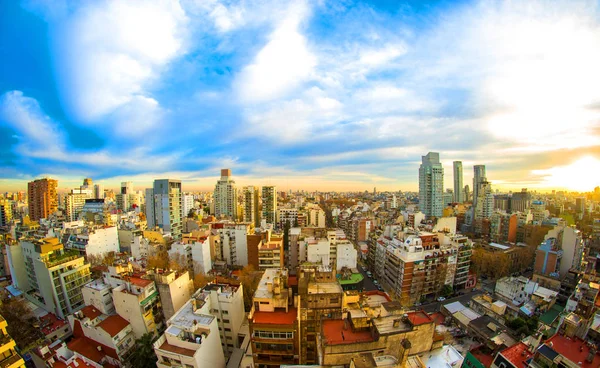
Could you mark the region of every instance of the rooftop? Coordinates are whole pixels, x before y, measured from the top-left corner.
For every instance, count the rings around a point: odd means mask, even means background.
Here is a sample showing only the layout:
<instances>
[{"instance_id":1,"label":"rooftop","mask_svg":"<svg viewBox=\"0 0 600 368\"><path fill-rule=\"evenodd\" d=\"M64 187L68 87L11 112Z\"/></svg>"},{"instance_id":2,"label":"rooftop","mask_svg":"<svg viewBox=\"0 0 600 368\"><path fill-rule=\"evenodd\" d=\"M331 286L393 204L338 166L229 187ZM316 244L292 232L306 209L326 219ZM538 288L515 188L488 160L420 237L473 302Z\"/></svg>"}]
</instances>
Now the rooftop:
<instances>
[{"instance_id":1,"label":"rooftop","mask_svg":"<svg viewBox=\"0 0 600 368\"><path fill-rule=\"evenodd\" d=\"M293 308L289 308L287 312L281 310L277 310L273 312L265 312L255 311L253 315L252 320L254 324L271 324L288 325L292 325L296 323L297 317L297 309Z\"/></svg>"},{"instance_id":2,"label":"rooftop","mask_svg":"<svg viewBox=\"0 0 600 368\"><path fill-rule=\"evenodd\" d=\"M524 368L529 364L525 362L530 359L533 355L529 350L527 345L522 342L518 342L518 343L502 351L501 354L508 360L517 368Z\"/></svg>"},{"instance_id":3,"label":"rooftop","mask_svg":"<svg viewBox=\"0 0 600 368\"><path fill-rule=\"evenodd\" d=\"M422 358L423 361L428 368L442 368L453 367L457 366L463 362L464 358L453 346L449 345L445 345L440 349L432 350L429 354L425 354Z\"/></svg>"},{"instance_id":4,"label":"rooftop","mask_svg":"<svg viewBox=\"0 0 600 368\"><path fill-rule=\"evenodd\" d=\"M600 367L600 354L594 354L592 362L585 361L590 352L590 348L585 341L578 338L570 338L556 334L545 342L555 351L581 367L585 368Z\"/></svg>"},{"instance_id":5,"label":"rooftop","mask_svg":"<svg viewBox=\"0 0 600 368\"><path fill-rule=\"evenodd\" d=\"M41 329L44 335L48 335L52 333L66 325L67 325L67 321L56 318L58 317L52 313L47 314L39 318L41 323Z\"/></svg>"},{"instance_id":6,"label":"rooftop","mask_svg":"<svg viewBox=\"0 0 600 368\"><path fill-rule=\"evenodd\" d=\"M364 278L364 276L360 273L352 273L349 279L344 279L339 276L341 275L338 275L338 279L340 284L342 285L353 284L357 283L363 280Z\"/></svg>"},{"instance_id":7,"label":"rooftop","mask_svg":"<svg viewBox=\"0 0 600 368\"><path fill-rule=\"evenodd\" d=\"M183 355L190 357L193 357L195 352L194 350L183 348L176 346L172 345L165 341L160 347L159 349L174 353L176 354Z\"/></svg>"},{"instance_id":8,"label":"rooftop","mask_svg":"<svg viewBox=\"0 0 600 368\"><path fill-rule=\"evenodd\" d=\"M283 269L273 268L266 269L260 281L255 293L254 298L273 298L274 295L272 291L269 291L268 283L273 283L274 279L278 277L287 277L287 270ZM282 292L281 296L287 298L287 293Z\"/></svg>"},{"instance_id":9,"label":"rooftop","mask_svg":"<svg viewBox=\"0 0 600 368\"><path fill-rule=\"evenodd\" d=\"M128 326L129 326L129 322L120 316L118 315L113 315L108 317L98 324L98 326L108 333L112 337L116 336L117 334Z\"/></svg>"},{"instance_id":10,"label":"rooftop","mask_svg":"<svg viewBox=\"0 0 600 368\"><path fill-rule=\"evenodd\" d=\"M349 344L374 341L370 331L353 331L348 320L324 320L322 323L323 337L327 345L336 345Z\"/></svg>"},{"instance_id":11,"label":"rooftop","mask_svg":"<svg viewBox=\"0 0 600 368\"><path fill-rule=\"evenodd\" d=\"M339 283L335 282L311 282L308 286L308 294L321 294L342 293L343 291Z\"/></svg>"},{"instance_id":12,"label":"rooftop","mask_svg":"<svg viewBox=\"0 0 600 368\"><path fill-rule=\"evenodd\" d=\"M91 320L93 320L102 315L102 312L101 312L93 306L89 305L81 309L81 312L83 315Z\"/></svg>"}]
</instances>

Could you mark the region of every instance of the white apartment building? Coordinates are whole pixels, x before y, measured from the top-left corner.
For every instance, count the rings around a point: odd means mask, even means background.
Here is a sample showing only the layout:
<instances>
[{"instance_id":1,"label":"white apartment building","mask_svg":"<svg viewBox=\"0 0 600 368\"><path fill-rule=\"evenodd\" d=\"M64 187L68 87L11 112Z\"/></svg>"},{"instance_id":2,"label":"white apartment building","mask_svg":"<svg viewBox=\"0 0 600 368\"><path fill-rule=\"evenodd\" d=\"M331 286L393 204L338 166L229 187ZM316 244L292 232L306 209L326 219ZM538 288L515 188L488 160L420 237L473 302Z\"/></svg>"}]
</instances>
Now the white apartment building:
<instances>
[{"instance_id":1,"label":"white apartment building","mask_svg":"<svg viewBox=\"0 0 600 368\"><path fill-rule=\"evenodd\" d=\"M230 265L235 265L244 266L248 265L248 256L247 235L252 233L252 224L248 223L222 223L213 225L213 229L218 232L220 239L220 253L224 261L225 261Z\"/></svg>"},{"instance_id":2,"label":"white apartment building","mask_svg":"<svg viewBox=\"0 0 600 368\"><path fill-rule=\"evenodd\" d=\"M154 349L158 358L157 367L162 368L181 367L192 368L210 367L221 368L225 367L225 358L221 344L220 332L216 316L205 313L204 301L192 298L167 321L168 326L165 332L154 344Z\"/></svg>"},{"instance_id":3,"label":"white apartment building","mask_svg":"<svg viewBox=\"0 0 600 368\"><path fill-rule=\"evenodd\" d=\"M102 313L108 315L112 315L116 313L115 307L113 301L111 287L109 284L105 283L103 279L97 279L85 285L82 289L82 293L85 305L94 307Z\"/></svg>"},{"instance_id":4,"label":"white apartment building","mask_svg":"<svg viewBox=\"0 0 600 368\"><path fill-rule=\"evenodd\" d=\"M338 271L345 267L351 269L355 269L357 266L357 261L358 253L353 244L349 243L344 243L339 245L338 243L337 248L336 267Z\"/></svg>"},{"instance_id":5,"label":"white apartment building","mask_svg":"<svg viewBox=\"0 0 600 368\"><path fill-rule=\"evenodd\" d=\"M94 344L93 348L100 347L99 351L104 351L108 348L114 350L121 365L125 362L135 346L135 336L131 324L119 315L107 315L102 313L93 306L87 306L74 314L67 316L72 330L77 331L76 335L83 334L83 336L76 336L75 339L80 339L84 337L91 340ZM83 344L74 344L70 344L75 350Z\"/></svg>"},{"instance_id":6,"label":"white apartment building","mask_svg":"<svg viewBox=\"0 0 600 368\"><path fill-rule=\"evenodd\" d=\"M194 274L207 274L212 268L212 262L210 252L210 242L209 237L198 241L187 243L176 242L171 245L171 249L168 252L170 257L173 258L182 257L182 260L186 263L188 270Z\"/></svg>"},{"instance_id":7,"label":"white apartment building","mask_svg":"<svg viewBox=\"0 0 600 368\"><path fill-rule=\"evenodd\" d=\"M146 189L146 216L148 228L152 229L157 226L162 229L164 233L170 233L175 240L180 238L182 231L183 217L184 217L182 205L182 190L181 181L169 179L155 180L152 190Z\"/></svg>"},{"instance_id":8,"label":"white apartment building","mask_svg":"<svg viewBox=\"0 0 600 368\"><path fill-rule=\"evenodd\" d=\"M102 256L110 252L114 252L116 253L120 251L117 226L96 226L90 227L84 226L77 231L71 234L65 243L65 248L71 249L75 249L79 251L85 251L85 254L89 256Z\"/></svg>"},{"instance_id":9,"label":"white apartment building","mask_svg":"<svg viewBox=\"0 0 600 368\"><path fill-rule=\"evenodd\" d=\"M286 222L289 222L290 227L296 226L294 225L298 223L298 208L279 208L277 211L277 217L276 219L277 225L280 229L284 228Z\"/></svg>"},{"instance_id":10,"label":"white apartment building","mask_svg":"<svg viewBox=\"0 0 600 368\"><path fill-rule=\"evenodd\" d=\"M256 227L260 226L259 198L258 188L252 186L247 186L243 188L243 205L244 209L243 220L245 222L253 223Z\"/></svg>"},{"instance_id":11,"label":"white apartment building","mask_svg":"<svg viewBox=\"0 0 600 368\"><path fill-rule=\"evenodd\" d=\"M163 312L165 319L168 319L188 301L194 290L193 281L190 277L190 273L186 272L178 273L174 271L167 271L163 273L157 273L150 275L155 281L159 293Z\"/></svg>"},{"instance_id":12,"label":"white apartment building","mask_svg":"<svg viewBox=\"0 0 600 368\"><path fill-rule=\"evenodd\" d=\"M581 232L574 227L562 226L559 225L550 230L545 237L545 240L552 238L556 238L558 243L559 243L563 252L560 264L560 276L564 277L571 268L577 269L581 269L581 262L583 255L584 246Z\"/></svg>"},{"instance_id":13,"label":"white apartment building","mask_svg":"<svg viewBox=\"0 0 600 368\"><path fill-rule=\"evenodd\" d=\"M216 217L219 218L223 216L233 219L237 219L237 189L234 181L231 177L231 169L221 169L221 178L216 184L213 197L214 199L215 208L214 212Z\"/></svg>"},{"instance_id":14,"label":"white apartment building","mask_svg":"<svg viewBox=\"0 0 600 368\"><path fill-rule=\"evenodd\" d=\"M81 290L85 284L90 281L90 266L78 252L70 251L65 251L63 245L55 238L46 238L39 240L21 240L20 245L11 246L7 248L10 269L16 286L22 291L28 300L61 318L82 308L84 304ZM19 270L13 274L12 270Z\"/></svg>"},{"instance_id":15,"label":"white apartment building","mask_svg":"<svg viewBox=\"0 0 600 368\"><path fill-rule=\"evenodd\" d=\"M190 211L195 208L195 204L194 206L195 201L194 196L191 194L184 194L183 196L182 194L183 218L187 217Z\"/></svg>"}]
</instances>

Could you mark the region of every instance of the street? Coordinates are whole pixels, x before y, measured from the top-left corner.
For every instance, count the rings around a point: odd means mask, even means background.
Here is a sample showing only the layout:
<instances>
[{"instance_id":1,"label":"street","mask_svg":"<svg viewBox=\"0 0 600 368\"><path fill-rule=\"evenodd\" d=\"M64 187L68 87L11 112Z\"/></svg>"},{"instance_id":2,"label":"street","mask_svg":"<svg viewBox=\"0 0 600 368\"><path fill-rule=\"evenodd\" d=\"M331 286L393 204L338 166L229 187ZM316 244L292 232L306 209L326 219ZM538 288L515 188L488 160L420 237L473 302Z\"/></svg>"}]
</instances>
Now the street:
<instances>
[{"instance_id":1,"label":"street","mask_svg":"<svg viewBox=\"0 0 600 368\"><path fill-rule=\"evenodd\" d=\"M420 308L431 314L440 310L441 305L448 304L457 301L461 302L463 305L468 306L470 301L474 296L479 295L485 292L482 290L474 290L470 292L467 292L463 295L458 296L449 298L442 302L437 302L437 301L425 304L424 303Z\"/></svg>"},{"instance_id":2,"label":"street","mask_svg":"<svg viewBox=\"0 0 600 368\"><path fill-rule=\"evenodd\" d=\"M373 283L373 279L370 279L367 275L365 271L363 271L362 266L364 266L364 264L358 264L357 267L360 273L363 275L364 279L363 284L365 292L366 291L377 290L377 286Z\"/></svg>"}]
</instances>

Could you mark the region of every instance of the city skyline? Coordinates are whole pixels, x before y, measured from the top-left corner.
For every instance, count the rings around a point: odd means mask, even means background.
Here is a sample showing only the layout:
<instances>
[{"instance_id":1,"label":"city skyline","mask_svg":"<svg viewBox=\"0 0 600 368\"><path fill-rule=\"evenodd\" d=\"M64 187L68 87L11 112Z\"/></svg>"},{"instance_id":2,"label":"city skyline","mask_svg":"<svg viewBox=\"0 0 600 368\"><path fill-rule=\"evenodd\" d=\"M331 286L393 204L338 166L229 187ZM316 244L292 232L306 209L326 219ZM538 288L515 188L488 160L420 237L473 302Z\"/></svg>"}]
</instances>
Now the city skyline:
<instances>
[{"instance_id":1,"label":"city skyline","mask_svg":"<svg viewBox=\"0 0 600 368\"><path fill-rule=\"evenodd\" d=\"M148 189L155 179L181 179L183 191L212 190L221 168L230 168L239 188L251 185L290 189L360 191L376 187L381 191L417 191L420 156L438 151L445 173L443 189L453 188L453 161L463 161L463 184L472 184L473 165L484 165L494 190L549 190L590 191L600 183L600 147L600 96L592 86L600 84L600 15L600 7L596 1L533 1L525 3L496 1L422 2L408 1L383 5L376 2L249 1L237 3L179 1L127 3L5 2L0 5L0 47L4 64L0 71L0 191L25 190L29 181L47 176L58 179L59 190L79 186L86 176L108 188L118 188L121 181L132 181L136 190Z\"/></svg>"}]
</instances>

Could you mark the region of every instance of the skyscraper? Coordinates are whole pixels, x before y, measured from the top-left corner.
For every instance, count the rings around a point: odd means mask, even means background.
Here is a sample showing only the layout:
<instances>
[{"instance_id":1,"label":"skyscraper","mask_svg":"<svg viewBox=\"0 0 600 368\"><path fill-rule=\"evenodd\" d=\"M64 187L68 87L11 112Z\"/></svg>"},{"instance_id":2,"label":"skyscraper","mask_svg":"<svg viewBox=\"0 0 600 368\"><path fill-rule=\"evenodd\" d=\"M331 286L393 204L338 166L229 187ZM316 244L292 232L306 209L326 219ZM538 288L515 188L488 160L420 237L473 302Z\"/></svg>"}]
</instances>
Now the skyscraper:
<instances>
[{"instance_id":1,"label":"skyscraper","mask_svg":"<svg viewBox=\"0 0 600 368\"><path fill-rule=\"evenodd\" d=\"M422 163L419 169L419 208L428 216L434 216L441 217L444 208L443 199L443 167L439 160L439 153L435 152L429 152L426 156L422 156Z\"/></svg>"},{"instance_id":2,"label":"skyscraper","mask_svg":"<svg viewBox=\"0 0 600 368\"><path fill-rule=\"evenodd\" d=\"M479 187L481 182L486 181L486 170L485 165L476 165L472 168L474 168L473 187L473 206L476 206L479 195Z\"/></svg>"},{"instance_id":3,"label":"skyscraper","mask_svg":"<svg viewBox=\"0 0 600 368\"><path fill-rule=\"evenodd\" d=\"M217 183L214 191L215 211L215 215L217 218L223 216L229 217L233 219L237 219L237 191L235 182L231 177L231 169L221 169L221 177Z\"/></svg>"},{"instance_id":4,"label":"skyscraper","mask_svg":"<svg viewBox=\"0 0 600 368\"><path fill-rule=\"evenodd\" d=\"M463 169L461 161L453 161L453 169L454 191L454 201L458 203L464 202L463 191Z\"/></svg>"},{"instance_id":5,"label":"skyscraper","mask_svg":"<svg viewBox=\"0 0 600 368\"><path fill-rule=\"evenodd\" d=\"M275 186L262 186L262 218L266 220L267 223L275 225L276 218L277 202L277 192Z\"/></svg>"},{"instance_id":6,"label":"skyscraper","mask_svg":"<svg viewBox=\"0 0 600 368\"><path fill-rule=\"evenodd\" d=\"M175 239L181 238L182 229L183 214L182 197L182 190L181 181L169 179L155 180L152 189L146 189L146 216L149 229L157 226L166 232L170 232Z\"/></svg>"},{"instance_id":7,"label":"skyscraper","mask_svg":"<svg viewBox=\"0 0 600 368\"><path fill-rule=\"evenodd\" d=\"M253 223L256 227L260 227L260 216L258 203L259 197L258 189L253 186L247 186L243 188L244 208L244 214L243 218L244 222L248 222Z\"/></svg>"},{"instance_id":8,"label":"skyscraper","mask_svg":"<svg viewBox=\"0 0 600 368\"><path fill-rule=\"evenodd\" d=\"M58 207L57 185L58 181L53 179L45 178L43 179L39 179L28 183L28 202L29 216L31 220L36 221L42 218L46 218L51 214L57 211Z\"/></svg>"}]
</instances>

